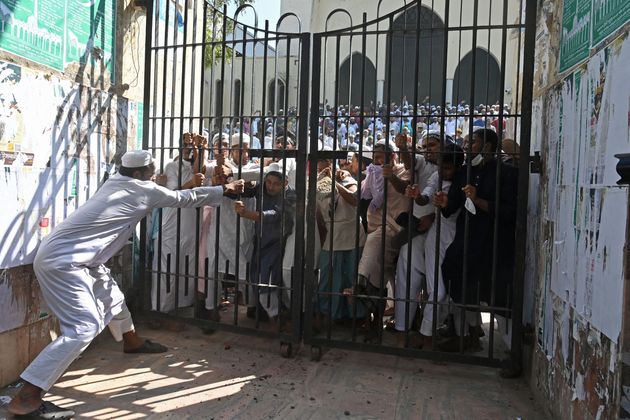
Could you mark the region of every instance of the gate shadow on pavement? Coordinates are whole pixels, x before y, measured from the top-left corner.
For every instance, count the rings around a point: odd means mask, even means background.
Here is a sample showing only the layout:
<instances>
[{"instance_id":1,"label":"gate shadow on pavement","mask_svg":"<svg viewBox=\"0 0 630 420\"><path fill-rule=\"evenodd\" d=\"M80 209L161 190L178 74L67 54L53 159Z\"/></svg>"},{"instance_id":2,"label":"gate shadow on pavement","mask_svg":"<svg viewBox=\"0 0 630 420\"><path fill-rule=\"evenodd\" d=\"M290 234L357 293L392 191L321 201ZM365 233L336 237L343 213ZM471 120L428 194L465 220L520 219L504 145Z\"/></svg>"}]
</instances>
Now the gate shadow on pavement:
<instances>
[{"instance_id":1,"label":"gate shadow on pavement","mask_svg":"<svg viewBox=\"0 0 630 420\"><path fill-rule=\"evenodd\" d=\"M187 327L182 331L150 330L140 324L142 334L169 346L167 354L130 355L122 353L120 344L113 341L107 331L74 363L46 398L58 404L77 410L77 418L115 419L160 418L297 418L327 419L342 418L502 418L545 419L545 414L535 403L526 383L520 380L506 380L499 378L497 371L477 366L430 362L425 360L335 349L328 351L324 361L311 363L305 351L298 350L294 359L285 359L277 354L274 340L220 332L208 337L194 327ZM1 395L10 395L16 388L0 390ZM6 415L4 407L0 406L0 419Z\"/></svg>"}]
</instances>

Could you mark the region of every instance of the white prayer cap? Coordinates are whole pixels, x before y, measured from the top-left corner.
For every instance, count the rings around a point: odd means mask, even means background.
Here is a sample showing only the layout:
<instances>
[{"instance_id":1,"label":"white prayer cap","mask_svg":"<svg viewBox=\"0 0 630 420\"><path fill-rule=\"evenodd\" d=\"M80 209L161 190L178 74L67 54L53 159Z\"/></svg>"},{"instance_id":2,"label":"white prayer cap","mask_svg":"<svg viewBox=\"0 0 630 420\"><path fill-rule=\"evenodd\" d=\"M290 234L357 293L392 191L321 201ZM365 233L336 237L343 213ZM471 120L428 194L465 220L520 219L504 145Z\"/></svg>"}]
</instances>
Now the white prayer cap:
<instances>
[{"instance_id":1,"label":"white prayer cap","mask_svg":"<svg viewBox=\"0 0 630 420\"><path fill-rule=\"evenodd\" d=\"M390 140L390 141L383 139L376 142L375 146L382 146L384 147L386 151L394 152L398 151L398 149L393 141Z\"/></svg>"},{"instance_id":2,"label":"white prayer cap","mask_svg":"<svg viewBox=\"0 0 630 420\"><path fill-rule=\"evenodd\" d=\"M218 144L219 140L220 138L222 142L229 142L230 140L230 138L228 134L226 133L217 133L213 136L212 143L213 145Z\"/></svg>"},{"instance_id":3,"label":"white prayer cap","mask_svg":"<svg viewBox=\"0 0 630 420\"><path fill-rule=\"evenodd\" d=\"M265 176L269 175L270 174L275 174L281 177L282 177L282 167L279 163L274 162L270 164L265 168Z\"/></svg>"},{"instance_id":4,"label":"white prayer cap","mask_svg":"<svg viewBox=\"0 0 630 420\"><path fill-rule=\"evenodd\" d=\"M442 135L440 130L428 130L422 133L422 139L429 138L434 138L441 142L442 138Z\"/></svg>"},{"instance_id":5,"label":"white prayer cap","mask_svg":"<svg viewBox=\"0 0 630 420\"><path fill-rule=\"evenodd\" d=\"M122 166L129 168L139 168L147 166L153 163L153 158L150 152L143 150L133 150L131 151L127 151L122 157Z\"/></svg>"},{"instance_id":6,"label":"white prayer cap","mask_svg":"<svg viewBox=\"0 0 630 420\"><path fill-rule=\"evenodd\" d=\"M241 135L242 137L242 143L245 144L249 145L250 143L250 138L248 134L244 133L236 133L232 135L231 140L231 146L236 146L240 145Z\"/></svg>"}]
</instances>

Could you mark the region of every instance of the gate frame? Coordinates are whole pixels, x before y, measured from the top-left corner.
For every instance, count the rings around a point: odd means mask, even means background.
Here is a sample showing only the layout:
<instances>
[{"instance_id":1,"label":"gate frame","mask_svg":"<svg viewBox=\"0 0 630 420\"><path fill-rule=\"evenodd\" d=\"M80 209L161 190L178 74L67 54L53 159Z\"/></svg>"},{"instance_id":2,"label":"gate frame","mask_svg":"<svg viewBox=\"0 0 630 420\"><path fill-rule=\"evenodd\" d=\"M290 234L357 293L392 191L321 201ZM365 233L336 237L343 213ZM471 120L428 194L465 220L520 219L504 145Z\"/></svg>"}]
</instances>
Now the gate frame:
<instances>
[{"instance_id":1,"label":"gate frame","mask_svg":"<svg viewBox=\"0 0 630 420\"><path fill-rule=\"evenodd\" d=\"M306 238L306 244L301 240L296 240L295 249L291 312L292 325L290 334L265 331L205 320L164 314L156 311L146 310L142 312L165 319L174 319L202 327L212 326L222 330L251 335L279 338L285 343L298 345L302 341L313 350L322 346L374 352L402 356L414 356L434 360L460 362L497 367L504 361L490 357L471 356L460 353L449 353L384 346L380 344L358 344L355 340L351 342L314 337L312 333L312 301L316 283L314 254L315 226L310 222L305 229L303 223L296 223L296 238ZM317 33L303 32L298 33L272 32L278 36L282 35L301 40L300 51L298 117L298 147L295 155L297 166L305 171L296 177L297 202L295 220L315 220L315 203L306 202L316 187L314 182L310 182L307 189L305 168L310 164L309 179L316 179L316 161L322 157L339 158L345 151L321 152L317 150L318 139L322 43L323 39L335 33L339 34L363 27L363 32L351 36L362 37L364 50L368 26L407 11L410 7L423 5L421 0L414 0L387 15L368 21L365 12L361 24L339 29ZM512 315L512 338L508 368L514 374L520 374L523 356L522 318L527 236L527 219L530 164L531 131L537 7L537 0L522 0L521 5L525 7L525 22L518 25L525 32L524 36L520 111L520 139L519 188L516 223L516 242ZM154 0L146 1L146 28L144 70L144 102L142 147L149 150L151 117L151 96L154 88L152 61L154 51L163 47L153 47L154 18ZM139 257L141 302L143 308L150 308L151 267L147 267L147 220L142 219L140 233L140 253ZM207 8L212 7L207 0L202 0L204 12L204 31L207 24ZM204 39L202 49L202 61L208 42ZM201 121L212 117L204 115L202 103ZM200 96L203 98L204 86L202 82ZM448 34L448 24L443 28ZM476 32L478 27L474 24L472 28ZM185 42L180 47L192 45ZM245 90L242 84L241 98ZM224 15L228 9L224 6ZM267 24L265 33L269 33Z\"/></svg>"},{"instance_id":2,"label":"gate frame","mask_svg":"<svg viewBox=\"0 0 630 420\"><path fill-rule=\"evenodd\" d=\"M523 362L523 331L522 318L527 239L527 218L529 189L531 133L537 6L537 0L522 0L521 7L525 7L525 20L517 25L501 23L503 41L501 48L505 51L507 27L517 27L525 32L523 47L522 79L520 88L522 92L519 117L520 121L520 150L517 207L515 235L515 259L512 296L511 323L512 333L509 359L496 359L491 351L484 357L464 354L387 346L380 344L358 343L355 336L349 341L317 337L313 335L312 320L314 312L311 304L305 307L303 339L305 345L311 345L311 359L318 360L321 355L321 347L333 347L401 356L412 356L431 360L455 362L502 368L502 376L513 377L521 375ZM422 5L422 0L415 0L388 14L368 22L364 12L362 23L343 28L313 34L310 124L311 129L309 161L310 165L309 179L315 179L317 159L340 158L342 151L317 151L319 119L324 117L318 113L321 97L322 43L333 34L362 38L364 52L366 34L375 32L367 30L370 25L378 25L383 21L390 20L413 7ZM305 257L306 275L304 279L305 293L305 302L313 302L317 286L314 256L315 226L309 223L307 230L307 247ZM316 204L308 200L315 195L315 182L309 185L307 214L310 220L315 220ZM505 79L505 58L501 62L502 77L501 108L503 103ZM448 44L448 13L450 0L446 0L445 43ZM474 38L482 25L477 25L475 13L475 22L471 27ZM445 116L444 106L446 100L444 96L442 103L442 122ZM345 9L335 9L329 14L328 19L336 12ZM444 59L446 72L447 53L445 49ZM476 9L479 0L474 0ZM363 28L355 34L351 32ZM386 43L391 40L391 32ZM445 133L443 125L440 132ZM359 153L363 150L360 144ZM491 336L495 328L491 328Z\"/></svg>"},{"instance_id":3,"label":"gate frame","mask_svg":"<svg viewBox=\"0 0 630 420\"><path fill-rule=\"evenodd\" d=\"M304 241L295 241L294 267L302 267L299 275L293 274L293 285L290 289L291 297L291 328L289 332L261 329L197 318L197 311L200 303L196 298L194 306L195 314L192 318L166 313L151 309L152 268L147 265L147 218L141 220L139 244L140 250L139 261L140 271L139 278L141 283L139 287L141 314L168 321L173 320L202 328L206 327L246 335L280 339L281 353L284 357L291 357L294 353L293 345L299 346L302 340L303 267ZM267 60L267 39L273 38L277 41L284 41L294 40L300 42L300 66L297 72L299 79L299 92L296 121L298 125L298 147L296 151L282 151L281 157L295 157L297 166L305 167L308 154L308 102L310 91L309 87L311 34L307 32L294 33L281 31L279 27L282 21L289 16L297 17L300 29L301 25L298 16L291 12L283 14L278 20L275 32L270 30L267 21L264 30L240 23L236 19L242 9L249 7L256 11L252 5L246 4L238 8L233 19L227 15L227 4L221 10L213 5L210 0L199 0L203 9L203 26L205 31L208 20L208 13L215 13L224 23L222 27L223 39L220 43L233 46L241 42L237 40L226 41L227 20L231 20L236 27L241 26L243 30L243 43L245 52L247 43L252 43L254 52L257 44L261 42L265 45L264 56ZM155 0L146 1L146 26L143 94L145 107L143 115L143 131L142 146L144 150L150 150L151 131L149 128L152 122L169 119L186 119L186 117L151 116L152 95L159 76L157 69L152 67L154 53L159 50L171 48L184 50L184 57L186 48L202 46L202 66L201 79L205 79L205 56L206 46L215 45L216 41L208 41L204 32L202 42L186 42L186 26L184 30L184 42L154 46L154 23L160 18L155 16ZM296 175L296 203L295 226L296 238L300 235L304 238L304 224L296 221L304 220L306 191L306 173ZM207 116L204 112L204 103L200 101L200 115L187 117L202 127L205 120L219 119L223 120L225 112L220 115L212 115L212 102ZM254 157L277 157L277 151L262 150L250 154ZM264 37L247 39L247 29L254 29L254 34L263 33ZM203 274L197 272L198 264L195 266L195 293L198 281L204 278ZM199 230L198 228L195 250L195 257L199 260ZM241 109L244 105L245 89L242 84L240 99ZM225 60L221 60L220 70L223 81L225 73ZM263 110L267 92L265 79L263 82ZM286 91L285 100L288 99L289 83L287 79L285 86ZM204 97L204 82L200 86L200 98ZM197 213L197 227L200 227L200 213L198 208ZM224 97L220 96L220 108L223 109ZM164 150L168 149L161 143L159 149ZM243 67L248 56L244 54ZM214 85L208 91L212 93ZM264 122L265 115L260 115Z\"/></svg>"}]
</instances>

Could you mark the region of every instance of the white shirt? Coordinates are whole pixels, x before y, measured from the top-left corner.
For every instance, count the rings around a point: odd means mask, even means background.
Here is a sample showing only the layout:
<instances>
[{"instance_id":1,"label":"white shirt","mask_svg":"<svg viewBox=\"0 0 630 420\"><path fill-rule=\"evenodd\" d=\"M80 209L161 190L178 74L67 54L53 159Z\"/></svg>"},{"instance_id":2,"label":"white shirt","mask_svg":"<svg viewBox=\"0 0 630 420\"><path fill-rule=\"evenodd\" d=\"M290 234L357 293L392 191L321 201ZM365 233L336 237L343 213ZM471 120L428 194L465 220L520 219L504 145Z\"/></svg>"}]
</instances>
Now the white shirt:
<instances>
[{"instance_id":1,"label":"white shirt","mask_svg":"<svg viewBox=\"0 0 630 420\"><path fill-rule=\"evenodd\" d=\"M223 196L219 205L221 211L213 211L211 225L208 233L207 250L209 276L213 278L215 267L215 256L218 248L219 259L216 267L219 273L235 274L237 248L239 255L239 277L242 281L247 275L247 264L253 252L254 225L244 218L240 218L240 234L238 248L236 244L236 237L237 215L234 208L234 200ZM258 165L250 162L241 168L241 178L247 181L258 181L260 176L260 169ZM248 211L256 210L256 198L241 197ZM233 172L233 179L238 179L238 168L231 159L227 159L225 164L230 166ZM207 167L207 174L206 181L210 181L216 165L216 161L212 161ZM217 226L219 226L219 231L217 237Z\"/></svg>"},{"instance_id":2,"label":"white shirt","mask_svg":"<svg viewBox=\"0 0 630 420\"><path fill-rule=\"evenodd\" d=\"M272 136L268 136L270 135L264 137L264 149L269 150L269 149L273 149L273 140Z\"/></svg>"},{"instance_id":3,"label":"white shirt","mask_svg":"<svg viewBox=\"0 0 630 420\"><path fill-rule=\"evenodd\" d=\"M457 125L457 120L454 119L450 120L447 119L445 125L445 133L450 136L454 136L456 131Z\"/></svg>"},{"instance_id":4,"label":"white shirt","mask_svg":"<svg viewBox=\"0 0 630 420\"><path fill-rule=\"evenodd\" d=\"M194 250L195 235L197 222L196 211L193 207L179 210L180 216L180 246L189 251ZM178 210L175 208L165 208L162 213L162 233L163 247L173 248L177 247L175 243L177 236L177 218ZM166 188L170 190L176 190L179 186L180 159L177 159L168 163L165 167L163 173L167 178ZM191 163L185 160L181 160L181 183L182 185L190 180L194 174Z\"/></svg>"},{"instance_id":5,"label":"white shirt","mask_svg":"<svg viewBox=\"0 0 630 420\"><path fill-rule=\"evenodd\" d=\"M121 249L130 237L135 225L154 208L169 207L197 207L205 205L217 206L223 196L223 187L204 187L187 190L172 191L158 185L151 181L144 181L116 174L109 179L89 200L56 227L50 235L44 238L39 248L36 259L67 263L72 263L76 266L95 267L106 262Z\"/></svg>"},{"instance_id":6,"label":"white shirt","mask_svg":"<svg viewBox=\"0 0 630 420\"><path fill-rule=\"evenodd\" d=\"M420 191L424 191L428 184L433 174L437 174L437 165L426 160L424 156L418 155L416 158L416 162L414 170L415 174L415 177L413 181L418 186ZM421 206L414 202L413 211L414 217L419 218L428 215L433 214L435 209L432 204Z\"/></svg>"}]
</instances>

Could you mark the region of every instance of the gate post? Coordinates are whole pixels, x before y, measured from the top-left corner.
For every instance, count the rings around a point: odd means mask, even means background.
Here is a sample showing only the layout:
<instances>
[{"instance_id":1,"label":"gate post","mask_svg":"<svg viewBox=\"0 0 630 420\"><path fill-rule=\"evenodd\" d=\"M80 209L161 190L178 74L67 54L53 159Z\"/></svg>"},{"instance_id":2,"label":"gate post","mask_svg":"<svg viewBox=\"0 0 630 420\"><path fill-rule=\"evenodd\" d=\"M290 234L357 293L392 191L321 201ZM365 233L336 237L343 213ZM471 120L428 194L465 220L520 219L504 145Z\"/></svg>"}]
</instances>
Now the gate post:
<instances>
[{"instance_id":1,"label":"gate post","mask_svg":"<svg viewBox=\"0 0 630 420\"><path fill-rule=\"evenodd\" d=\"M149 104L151 93L152 55L154 7L154 0L147 0L146 5L145 51L144 64L143 104ZM143 218L140 225L139 252L139 277L140 285L133 288L140 292L140 306L143 308L150 308L151 303L150 296L150 286L146 280L147 220ZM150 132L149 127L150 121L149 114L151 108L147 106L143 111L142 119L143 123L142 150L148 150Z\"/></svg>"},{"instance_id":2,"label":"gate post","mask_svg":"<svg viewBox=\"0 0 630 420\"><path fill-rule=\"evenodd\" d=\"M309 179L307 195L307 199L311 199L308 203L307 212L307 220L316 221L316 204L311 198L315 197L317 172L316 158L318 146L319 114L319 102L321 67L321 36L317 34L313 34L311 53L312 61L312 76L310 81L311 85L310 91L311 97L311 101L309 121L310 133L310 141L308 158L309 168ZM313 295L313 289L315 282L315 262L314 258L315 246L315 241L318 239L315 234L315 223L308 223L307 228L307 236L306 257L304 267L305 272L303 288L305 297L304 308L304 343L309 344L312 337Z\"/></svg>"},{"instance_id":3,"label":"gate post","mask_svg":"<svg viewBox=\"0 0 630 420\"><path fill-rule=\"evenodd\" d=\"M304 223L306 210L306 174L304 170L296 178L296 191L298 195L296 206L296 234L293 277L292 296L291 301L292 337L299 342L301 337L303 321L302 314L305 279L304 275L305 269ZM297 167L305 169L307 161L308 152L309 105L310 61L311 33L302 33L301 37L301 59L298 112L299 118L297 157Z\"/></svg>"},{"instance_id":4,"label":"gate post","mask_svg":"<svg viewBox=\"0 0 630 420\"><path fill-rule=\"evenodd\" d=\"M523 301L523 288L527 247L527 238L529 179L529 155L531 139L531 130L534 71L536 32L537 0L526 0L526 7L523 76L523 86L521 128L520 136L521 140L519 166L518 191L516 230L516 261L514 269L514 285L513 296L511 356L510 365L502 370L501 374L505 377L513 377L521 375L523 351L522 323Z\"/></svg>"}]
</instances>

